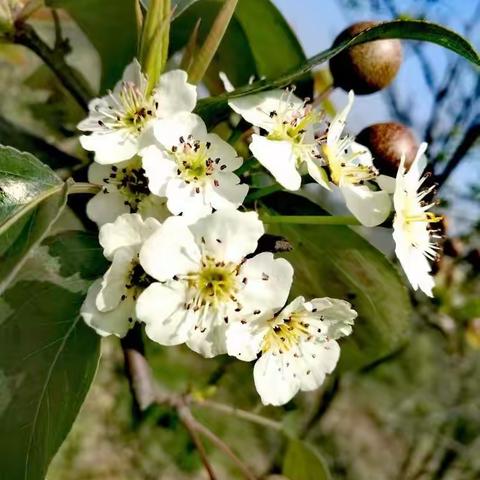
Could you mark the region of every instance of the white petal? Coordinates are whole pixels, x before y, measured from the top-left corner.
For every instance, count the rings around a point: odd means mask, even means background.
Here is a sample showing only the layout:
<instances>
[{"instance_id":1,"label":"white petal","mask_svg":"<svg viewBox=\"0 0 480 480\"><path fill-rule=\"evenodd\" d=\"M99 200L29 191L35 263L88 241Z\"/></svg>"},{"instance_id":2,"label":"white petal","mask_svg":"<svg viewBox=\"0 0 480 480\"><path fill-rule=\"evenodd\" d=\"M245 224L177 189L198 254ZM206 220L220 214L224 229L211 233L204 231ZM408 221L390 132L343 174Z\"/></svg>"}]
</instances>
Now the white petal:
<instances>
[{"instance_id":1,"label":"white petal","mask_svg":"<svg viewBox=\"0 0 480 480\"><path fill-rule=\"evenodd\" d=\"M312 159L307 159L306 162L309 175L318 183L324 188L330 190L329 181L328 176L324 168L320 166Z\"/></svg>"},{"instance_id":2,"label":"white petal","mask_svg":"<svg viewBox=\"0 0 480 480\"><path fill-rule=\"evenodd\" d=\"M109 189L103 190L90 199L86 207L86 213L88 218L96 223L100 226L112 222L121 215L130 212L130 207L124 203L125 201L125 197L117 191L115 187L111 190Z\"/></svg>"},{"instance_id":3,"label":"white petal","mask_svg":"<svg viewBox=\"0 0 480 480\"><path fill-rule=\"evenodd\" d=\"M140 262L142 266L148 274L160 281L165 281L171 279L175 275L180 275L189 273L198 269L200 258L200 252L193 235L181 217L169 217L156 232L148 238L142 247L140 253Z\"/></svg>"},{"instance_id":4,"label":"white petal","mask_svg":"<svg viewBox=\"0 0 480 480\"><path fill-rule=\"evenodd\" d=\"M170 282L167 284L153 283L140 295L137 301L137 315L139 320L145 322L145 331L147 336L152 340L162 345L176 345L186 342L189 332L193 327L193 315L185 310L184 306L186 295L186 285L182 282Z\"/></svg>"},{"instance_id":5,"label":"white petal","mask_svg":"<svg viewBox=\"0 0 480 480\"><path fill-rule=\"evenodd\" d=\"M88 182L96 184L101 185L105 184L104 179L109 177L112 172L111 165L102 165L96 162L92 162L89 167L88 172ZM124 163L129 163L127 162L121 162Z\"/></svg>"},{"instance_id":6,"label":"white petal","mask_svg":"<svg viewBox=\"0 0 480 480\"><path fill-rule=\"evenodd\" d=\"M327 342L302 342L299 349L301 353L297 363L297 374L300 380L300 389L303 391L310 391L316 389L321 386L325 378L326 374L331 373L337 365L340 354L340 348L335 339Z\"/></svg>"},{"instance_id":7,"label":"white petal","mask_svg":"<svg viewBox=\"0 0 480 480\"><path fill-rule=\"evenodd\" d=\"M124 247L116 250L113 257L111 266L103 276L101 288L97 296L96 303L97 308L101 311L110 311L118 306L127 293L126 285L128 281L132 260L136 257L137 251L136 247Z\"/></svg>"},{"instance_id":8,"label":"white petal","mask_svg":"<svg viewBox=\"0 0 480 480\"><path fill-rule=\"evenodd\" d=\"M104 254L106 258L111 259L115 251L119 248L127 246L134 246L139 248L142 243L156 230L162 225L155 218L148 218L144 221L140 214L125 214L118 217L113 223L109 223L102 226L99 233L99 241L104 249Z\"/></svg>"},{"instance_id":9,"label":"white petal","mask_svg":"<svg viewBox=\"0 0 480 480\"><path fill-rule=\"evenodd\" d=\"M263 404L268 405L280 406L291 400L298 391L300 386L300 381L298 376L294 377L292 370L285 366L291 359L290 355L286 354L282 354L274 355L270 353L266 353L260 357L255 364L254 369L254 378L255 386Z\"/></svg>"},{"instance_id":10,"label":"white petal","mask_svg":"<svg viewBox=\"0 0 480 480\"><path fill-rule=\"evenodd\" d=\"M416 156L409 169L406 175L407 182L413 181L413 183L418 182L422 175L426 167L427 163L427 158L425 155L426 150L428 146L427 142L423 142L419 147Z\"/></svg>"},{"instance_id":11,"label":"white petal","mask_svg":"<svg viewBox=\"0 0 480 480\"><path fill-rule=\"evenodd\" d=\"M86 323L95 330L101 336L115 335L123 338L134 324L136 319L135 310L135 303L133 298L129 297L124 301L120 303L118 307L108 312L100 312L96 306L96 299L101 287L101 279L97 279L91 286L88 291L87 296L81 308L80 313Z\"/></svg>"},{"instance_id":12,"label":"white petal","mask_svg":"<svg viewBox=\"0 0 480 480\"><path fill-rule=\"evenodd\" d=\"M225 72L221 71L219 73L219 77L223 84L224 88L226 92L231 92L236 89L235 88L229 79Z\"/></svg>"},{"instance_id":13,"label":"white petal","mask_svg":"<svg viewBox=\"0 0 480 480\"><path fill-rule=\"evenodd\" d=\"M389 194L393 194L395 191L396 183L396 179L392 177L385 175L380 175L375 178L375 181L381 189Z\"/></svg>"},{"instance_id":14,"label":"white petal","mask_svg":"<svg viewBox=\"0 0 480 480\"><path fill-rule=\"evenodd\" d=\"M374 191L365 185L346 185L340 188L346 202L347 207L360 222L365 226L372 227L383 223L388 217L391 211L391 201L389 195L384 191Z\"/></svg>"},{"instance_id":15,"label":"white petal","mask_svg":"<svg viewBox=\"0 0 480 480\"><path fill-rule=\"evenodd\" d=\"M239 114L248 122L254 125L265 129L270 132L275 124L275 119L271 118L270 113L274 111L278 112L284 110L287 105L285 102L288 101L296 106L302 105L302 101L294 95L282 90L271 90L251 95L229 99L228 104L235 112Z\"/></svg>"},{"instance_id":16,"label":"white petal","mask_svg":"<svg viewBox=\"0 0 480 480\"><path fill-rule=\"evenodd\" d=\"M115 85L114 93L121 92L124 82L130 82L137 86L141 92L145 91L147 80L145 76L142 72L141 66L137 59L133 59L133 60L125 69L122 75L122 80Z\"/></svg>"},{"instance_id":17,"label":"white petal","mask_svg":"<svg viewBox=\"0 0 480 480\"><path fill-rule=\"evenodd\" d=\"M176 163L167 152L163 151L155 145L151 145L141 151L142 161L142 166L145 171L145 175L148 179L148 186L150 191L156 195L165 197L166 187L170 179L176 176Z\"/></svg>"},{"instance_id":18,"label":"white petal","mask_svg":"<svg viewBox=\"0 0 480 480\"><path fill-rule=\"evenodd\" d=\"M154 90L154 96L159 105L158 110L159 117L164 118L175 114L179 112L191 112L195 107L197 99L197 94L196 87L188 82L188 77L186 72L182 70L172 70L172 71L162 74L159 81Z\"/></svg>"},{"instance_id":19,"label":"white petal","mask_svg":"<svg viewBox=\"0 0 480 480\"><path fill-rule=\"evenodd\" d=\"M150 217L162 222L171 215L166 205L167 201L164 197L160 197L152 194L143 198L141 202L137 206L137 210L143 218L148 220Z\"/></svg>"},{"instance_id":20,"label":"white petal","mask_svg":"<svg viewBox=\"0 0 480 480\"><path fill-rule=\"evenodd\" d=\"M212 207L217 210L228 208L238 208L243 202L248 192L249 188L247 184L240 184L240 178L233 173L226 172L228 173L219 173L214 176L214 178L217 182L217 187L212 183L206 186L205 198Z\"/></svg>"},{"instance_id":21,"label":"white petal","mask_svg":"<svg viewBox=\"0 0 480 480\"><path fill-rule=\"evenodd\" d=\"M265 335L268 331L269 327L267 321L272 318L275 312L271 311L265 313L261 319L252 320L242 323L238 320L229 322L226 331L226 345L228 354L244 361L251 361L256 359L261 349Z\"/></svg>"},{"instance_id":22,"label":"white petal","mask_svg":"<svg viewBox=\"0 0 480 480\"><path fill-rule=\"evenodd\" d=\"M211 358L222 354L227 353L225 334L226 326L223 320L221 322L215 321L211 321L208 328L204 331L199 328L192 328L189 333L189 337L186 343L189 348L206 358Z\"/></svg>"},{"instance_id":23,"label":"white petal","mask_svg":"<svg viewBox=\"0 0 480 480\"><path fill-rule=\"evenodd\" d=\"M220 165L225 165L224 170L225 172L237 170L243 163L243 159L239 157L236 151L230 144L226 142L217 135L218 134L210 133L206 136L205 140L210 142L211 144L209 151L209 154L212 159L220 158Z\"/></svg>"},{"instance_id":24,"label":"white petal","mask_svg":"<svg viewBox=\"0 0 480 480\"><path fill-rule=\"evenodd\" d=\"M195 184L191 183L187 184L184 180L177 178L169 181L166 191L168 209L175 215L182 215L185 221L189 224L194 222L200 218L204 217L212 212L212 208L205 200L203 192L197 193Z\"/></svg>"},{"instance_id":25,"label":"white petal","mask_svg":"<svg viewBox=\"0 0 480 480\"><path fill-rule=\"evenodd\" d=\"M138 137L124 129L119 130L113 130L108 133L102 131L101 133L94 132L89 135L82 135L79 139L82 147L86 150L95 152L95 161L101 164L114 164L132 158L138 151Z\"/></svg>"},{"instance_id":26,"label":"white petal","mask_svg":"<svg viewBox=\"0 0 480 480\"><path fill-rule=\"evenodd\" d=\"M238 301L243 306L241 315L250 314L256 310L263 314L271 310L277 310L283 306L287 300L292 282L293 274L293 268L287 260L281 258L275 259L272 253L268 252L258 254L254 257L247 260L242 266L237 277L240 279L246 278L247 282L243 289L237 294Z\"/></svg>"},{"instance_id":27,"label":"white petal","mask_svg":"<svg viewBox=\"0 0 480 480\"><path fill-rule=\"evenodd\" d=\"M181 112L169 117L155 121L153 125L153 129L155 137L166 149L170 150L172 146L176 146L180 144L180 139L182 136L185 141L190 134L194 139L203 140L207 135L207 128L201 117L195 114L186 112Z\"/></svg>"},{"instance_id":28,"label":"white petal","mask_svg":"<svg viewBox=\"0 0 480 480\"><path fill-rule=\"evenodd\" d=\"M373 157L369 149L363 145L356 142L351 142L349 146L349 151L356 154L354 162L357 164L365 166L373 166Z\"/></svg>"},{"instance_id":29,"label":"white petal","mask_svg":"<svg viewBox=\"0 0 480 480\"><path fill-rule=\"evenodd\" d=\"M354 101L354 93L352 89L348 94L348 100L347 104L344 109L337 113L330 125L327 136L327 145L332 151L336 151L336 145L340 139L342 135L346 122L346 120L351 109Z\"/></svg>"},{"instance_id":30,"label":"white petal","mask_svg":"<svg viewBox=\"0 0 480 480\"><path fill-rule=\"evenodd\" d=\"M285 141L268 140L267 138L254 134L250 146L250 150L257 159L274 177L284 188L294 191L299 189L301 184L301 177L297 170L296 163L296 158L293 149L292 143Z\"/></svg>"},{"instance_id":31,"label":"white petal","mask_svg":"<svg viewBox=\"0 0 480 480\"><path fill-rule=\"evenodd\" d=\"M214 256L216 260L220 261L233 262L238 263L247 255L255 251L259 239L264 233L264 227L256 212L242 212L231 209L217 211L211 215L199 220L194 224L190 226L191 231L194 233L197 243L203 245L204 250Z\"/></svg>"},{"instance_id":32,"label":"white petal","mask_svg":"<svg viewBox=\"0 0 480 480\"><path fill-rule=\"evenodd\" d=\"M357 315L356 311L353 310L347 301L325 297L313 299L305 304L305 308L309 311L315 310L315 314L322 317L322 324L326 327L326 331L324 332L328 338L335 340L341 337L350 335L352 331L352 326Z\"/></svg>"}]
</instances>

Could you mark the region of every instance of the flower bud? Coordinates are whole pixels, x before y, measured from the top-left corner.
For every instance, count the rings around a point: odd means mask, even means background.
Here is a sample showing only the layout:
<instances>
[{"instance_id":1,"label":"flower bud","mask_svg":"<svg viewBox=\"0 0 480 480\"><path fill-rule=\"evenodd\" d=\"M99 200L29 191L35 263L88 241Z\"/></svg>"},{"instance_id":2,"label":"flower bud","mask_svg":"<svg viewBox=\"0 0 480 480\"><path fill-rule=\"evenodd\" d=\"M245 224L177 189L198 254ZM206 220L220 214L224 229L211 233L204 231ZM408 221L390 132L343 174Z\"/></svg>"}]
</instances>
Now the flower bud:
<instances>
[{"instance_id":1,"label":"flower bud","mask_svg":"<svg viewBox=\"0 0 480 480\"><path fill-rule=\"evenodd\" d=\"M383 174L395 177L396 175L402 155L406 155L405 165L408 170L415 157L418 148L418 144L412 130L402 124L394 122L387 122L372 125L366 128L359 133L356 138L357 142L369 148L373 156L375 167Z\"/></svg>"},{"instance_id":2,"label":"flower bud","mask_svg":"<svg viewBox=\"0 0 480 480\"><path fill-rule=\"evenodd\" d=\"M388 86L394 79L400 67L403 56L401 42L397 39L383 39L369 42L351 47L330 59L330 68L334 81L334 86L340 87L346 91L353 89L356 94L370 94L378 91ZM341 41L356 35L370 27L378 24L379 22L368 21L355 23L340 33L334 41L333 46L338 45Z\"/></svg>"}]
</instances>

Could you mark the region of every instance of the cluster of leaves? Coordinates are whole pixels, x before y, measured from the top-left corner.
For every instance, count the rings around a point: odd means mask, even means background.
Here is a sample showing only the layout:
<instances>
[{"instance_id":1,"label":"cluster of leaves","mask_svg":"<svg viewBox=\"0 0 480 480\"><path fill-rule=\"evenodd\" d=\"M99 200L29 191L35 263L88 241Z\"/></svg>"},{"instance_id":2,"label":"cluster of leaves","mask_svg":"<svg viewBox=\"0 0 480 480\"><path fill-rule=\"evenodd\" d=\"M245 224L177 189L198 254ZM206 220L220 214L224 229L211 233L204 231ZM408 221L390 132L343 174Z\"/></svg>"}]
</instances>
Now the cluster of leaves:
<instances>
[{"instance_id":1,"label":"cluster of leaves","mask_svg":"<svg viewBox=\"0 0 480 480\"><path fill-rule=\"evenodd\" d=\"M0 304L0 445L2 453L0 468L6 478L40 479L45 476L50 461L68 433L93 379L99 358L100 339L80 321L78 312L88 285L105 271L106 266L95 235L82 230L53 232L69 201L74 207L76 186L72 180L65 180L31 154L5 146L0 148ZM294 288L308 295L349 298L359 314L354 335L344 344L341 368L347 370L362 368L392 353L405 343L410 327L410 310L407 292L395 268L382 254L351 229L340 226L283 226L271 231L288 238L294 248L287 256L297 271ZM405 20L382 24L322 52L310 59L306 59L296 37L270 0L241 0L205 78L206 85L214 96L202 100L197 110L208 123L216 125L226 116L228 96L239 96L297 82L307 91L311 86L309 71L350 46L381 38L401 38L434 42L452 50L479 65L479 59L467 42L454 33L434 24ZM101 91L111 87L136 51L137 29L134 0L47 0L47 7L65 9L87 36L98 52L102 64ZM171 55L186 45L197 22L201 18L198 36L200 44L206 36L222 4L219 0L177 1L172 25L170 45ZM317 453L297 440L291 440L285 457L284 474L290 479L330 478L326 468ZM283 214L319 214L319 207L297 196L280 194L269 198L269 207ZM229 94L219 94L218 71L224 71L235 85L246 85ZM71 167L70 158L61 166L53 158L51 164L58 169ZM247 86L251 75L264 79Z\"/></svg>"}]
</instances>

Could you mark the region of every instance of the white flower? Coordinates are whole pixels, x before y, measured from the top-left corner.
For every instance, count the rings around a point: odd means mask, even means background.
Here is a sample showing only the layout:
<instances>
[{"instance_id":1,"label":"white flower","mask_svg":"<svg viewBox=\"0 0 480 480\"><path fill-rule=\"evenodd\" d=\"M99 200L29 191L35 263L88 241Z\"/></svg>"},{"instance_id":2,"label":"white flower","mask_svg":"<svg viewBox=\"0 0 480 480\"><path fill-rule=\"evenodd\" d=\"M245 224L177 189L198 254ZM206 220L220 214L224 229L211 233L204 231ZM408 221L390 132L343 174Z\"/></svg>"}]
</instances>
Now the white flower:
<instances>
[{"instance_id":1,"label":"white flower","mask_svg":"<svg viewBox=\"0 0 480 480\"><path fill-rule=\"evenodd\" d=\"M190 348L206 357L226 353L225 330L236 322L247 322L267 311L279 309L287 299L292 280L293 269L285 259L275 259L271 253L261 253L256 256L245 258L256 250L259 239L264 232L264 228L255 211L244 213L229 209L217 211L189 226L182 217L171 217L165 221L161 228L146 241L140 252L140 262L146 272L158 281L149 286L140 296L137 305L137 317L146 324L146 334L153 340L163 345L187 344Z\"/></svg>"},{"instance_id":2,"label":"white flower","mask_svg":"<svg viewBox=\"0 0 480 480\"><path fill-rule=\"evenodd\" d=\"M321 122L321 114L314 110L311 105L297 97L290 90L272 90L243 97L230 99L229 104L232 109L250 123L267 131L267 136L253 134L250 149L260 163L269 170L278 182L285 188L289 190L299 190L301 183L301 176L299 171L305 164L309 174L319 183L326 186L328 181L325 172L320 165L318 147L315 138L315 126Z\"/></svg>"},{"instance_id":3,"label":"white flower","mask_svg":"<svg viewBox=\"0 0 480 480\"><path fill-rule=\"evenodd\" d=\"M104 277L95 281L88 290L87 296L81 308L81 314L86 323L93 328L102 336L113 334L122 338L134 324L137 319L135 308L135 303L138 296L152 281L139 264L138 256L140 248L144 241L152 235L161 225L157 220L150 218L144 221L139 214L123 214L113 223L106 224L100 230L100 242L104 249L104 256L113 262Z\"/></svg>"},{"instance_id":4,"label":"white flower","mask_svg":"<svg viewBox=\"0 0 480 480\"><path fill-rule=\"evenodd\" d=\"M155 121L154 134L160 145L150 145L141 151L146 176L149 180L149 188L155 194L167 197L169 210L176 215L181 214L191 222L212 212L212 209L237 208L241 205L248 191L248 185L239 183L239 177L232 172L242 165L242 160L233 148L216 134L208 133L205 124L199 116L189 113L180 113L167 119Z\"/></svg>"},{"instance_id":5,"label":"white flower","mask_svg":"<svg viewBox=\"0 0 480 480\"><path fill-rule=\"evenodd\" d=\"M388 193L382 190L374 191L364 183L376 179L378 172L374 167L370 151L365 147L354 141L352 137L343 134L347 117L352 107L354 99L354 94L351 90L348 95L348 102L345 108L336 115L329 126L325 141L322 145L322 150L331 182L340 188L349 209L362 224L371 227L378 225L386 220L391 210L391 201Z\"/></svg>"},{"instance_id":6,"label":"white flower","mask_svg":"<svg viewBox=\"0 0 480 480\"><path fill-rule=\"evenodd\" d=\"M357 315L348 302L329 298L318 298L306 303L304 297L298 297L276 315L266 315L244 324L237 324L227 331L227 345L228 353L246 361L255 360L259 351L262 355L256 362L254 369L254 377L256 388L264 404L281 405L289 402L298 391L310 391L319 387L323 382L326 374L331 373L339 360L340 349L336 339L351 334L353 322Z\"/></svg>"},{"instance_id":7,"label":"white flower","mask_svg":"<svg viewBox=\"0 0 480 480\"><path fill-rule=\"evenodd\" d=\"M89 116L78 125L78 129L90 133L80 137L81 145L87 150L95 152L95 160L101 164L111 164L132 158L138 152L141 135L153 119L164 118L181 111L192 111L196 103L196 87L187 83L187 73L181 70L173 70L162 75L150 95L147 91L147 79L141 71L140 65L136 59L125 69L122 79L108 95L92 100L89 105Z\"/></svg>"},{"instance_id":8,"label":"white flower","mask_svg":"<svg viewBox=\"0 0 480 480\"><path fill-rule=\"evenodd\" d=\"M422 200L434 189L435 186L419 191L427 176L421 176L426 166L425 152L427 147L427 143L421 143L416 156L407 173L405 167L405 158L403 156L397 173L394 197L395 218L393 224L393 236L396 246L395 252L414 290L420 289L429 296L433 296L432 291L434 280L430 274L431 268L428 260L434 260L438 248L435 242L438 237L430 228L430 223L439 222L442 218L428 211L435 203L427 204Z\"/></svg>"},{"instance_id":9,"label":"white flower","mask_svg":"<svg viewBox=\"0 0 480 480\"><path fill-rule=\"evenodd\" d=\"M89 218L100 226L114 221L120 215L127 213L140 213L143 218L153 217L161 221L169 216L169 212L166 206L166 199L153 194L149 188L149 182L142 165L140 158L134 157L133 159L110 165L101 165L95 162L90 165L88 175L89 182L95 184L102 185L102 190L87 203L86 211Z\"/></svg>"}]
</instances>

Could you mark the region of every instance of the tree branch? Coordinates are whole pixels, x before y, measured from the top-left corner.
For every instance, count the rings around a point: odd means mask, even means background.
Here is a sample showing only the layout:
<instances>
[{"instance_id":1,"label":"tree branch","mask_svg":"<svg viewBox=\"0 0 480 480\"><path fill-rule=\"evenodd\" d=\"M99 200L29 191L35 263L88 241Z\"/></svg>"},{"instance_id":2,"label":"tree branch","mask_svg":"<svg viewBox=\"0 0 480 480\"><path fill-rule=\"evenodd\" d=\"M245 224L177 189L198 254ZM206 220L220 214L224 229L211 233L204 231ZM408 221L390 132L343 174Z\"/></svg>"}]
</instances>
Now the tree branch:
<instances>
[{"instance_id":1,"label":"tree branch","mask_svg":"<svg viewBox=\"0 0 480 480\"><path fill-rule=\"evenodd\" d=\"M134 409L138 412L143 412L156 401L156 389L151 370L149 365L145 357L144 347L141 330L141 326L137 323L121 341L124 354L125 366L125 372L127 377L134 402Z\"/></svg>"},{"instance_id":2,"label":"tree branch","mask_svg":"<svg viewBox=\"0 0 480 480\"><path fill-rule=\"evenodd\" d=\"M463 139L451 157L447 165L444 169L441 174L437 176L436 181L438 183L439 189L444 184L452 173L457 167L468 152L475 144L480 136L480 121L476 121L467 131Z\"/></svg>"},{"instance_id":3,"label":"tree branch","mask_svg":"<svg viewBox=\"0 0 480 480\"><path fill-rule=\"evenodd\" d=\"M88 112L88 102L93 96L91 89L82 77L68 65L65 59L63 48L52 49L44 42L30 25L23 23L17 23L15 31L12 39L13 43L25 46L37 54L56 75L64 86L72 95L84 110Z\"/></svg>"},{"instance_id":4,"label":"tree branch","mask_svg":"<svg viewBox=\"0 0 480 480\"><path fill-rule=\"evenodd\" d=\"M196 447L202 462L209 476L209 480L216 480L217 478L211 465L209 461L204 447L198 435L197 431L199 423L195 420L187 406L183 405L178 407L177 410L179 417L186 429L190 435L195 446Z\"/></svg>"}]
</instances>

